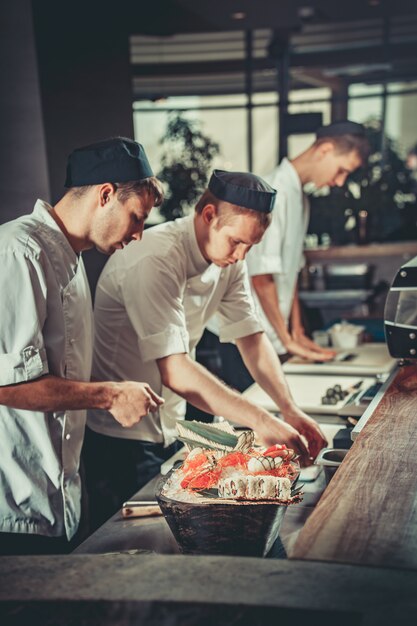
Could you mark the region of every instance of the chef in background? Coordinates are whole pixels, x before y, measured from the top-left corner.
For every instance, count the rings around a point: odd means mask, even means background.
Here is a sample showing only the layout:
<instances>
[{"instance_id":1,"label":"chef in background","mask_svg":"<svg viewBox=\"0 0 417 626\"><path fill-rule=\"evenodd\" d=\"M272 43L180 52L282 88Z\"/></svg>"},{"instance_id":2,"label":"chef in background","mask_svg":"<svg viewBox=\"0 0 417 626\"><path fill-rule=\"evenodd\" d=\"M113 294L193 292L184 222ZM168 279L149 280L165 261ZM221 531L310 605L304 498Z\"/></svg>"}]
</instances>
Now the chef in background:
<instances>
[{"instance_id":1,"label":"chef in background","mask_svg":"<svg viewBox=\"0 0 417 626\"><path fill-rule=\"evenodd\" d=\"M95 338L93 374L99 380L146 380L166 402L131 429L125 429L104 410L89 410L85 446L86 471L95 524L105 519L138 489L159 471L160 464L175 451L176 421L184 418L186 401L202 410L254 429L263 444L285 443L299 454L304 464L309 464L326 442L317 424L296 406L284 378L279 360L261 325L253 301L244 260L249 250L260 242L270 222L276 191L254 174L215 170L192 215L154 227L145 232L140 245L134 244L114 255L106 265L97 285L95 304ZM220 341L235 342L252 376L279 406L283 419L278 419L228 387L193 359L194 350L209 319L216 313L220 318Z\"/></svg>"},{"instance_id":2,"label":"chef in background","mask_svg":"<svg viewBox=\"0 0 417 626\"><path fill-rule=\"evenodd\" d=\"M255 298L260 305L263 324L278 355L289 354L316 361L325 361L333 358L335 353L316 344L306 335L302 320L297 285L298 275L304 264L303 244L309 221L309 202L302 188L307 184L314 184L315 188L343 186L348 176L367 161L369 146L363 125L350 121L339 121L318 129L315 142L306 150L292 160L285 158L265 180L282 191L277 196L272 214L272 223L260 244L252 249L246 258Z\"/></svg>"}]
</instances>

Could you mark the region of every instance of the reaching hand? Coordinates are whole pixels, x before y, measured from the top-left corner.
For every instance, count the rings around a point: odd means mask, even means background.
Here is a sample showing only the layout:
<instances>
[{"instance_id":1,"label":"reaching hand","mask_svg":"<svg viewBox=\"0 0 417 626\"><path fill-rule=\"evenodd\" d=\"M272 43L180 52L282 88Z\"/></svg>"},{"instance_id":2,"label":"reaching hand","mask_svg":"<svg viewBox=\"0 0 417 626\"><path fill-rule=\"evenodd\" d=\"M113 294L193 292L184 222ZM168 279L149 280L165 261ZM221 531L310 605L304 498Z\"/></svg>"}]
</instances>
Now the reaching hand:
<instances>
[{"instance_id":1,"label":"reaching hand","mask_svg":"<svg viewBox=\"0 0 417 626\"><path fill-rule=\"evenodd\" d=\"M157 395L147 383L135 382L128 381L119 383L112 383L114 394L113 400L109 410L117 421L124 427L130 427L137 423L150 412L156 411L157 408L165 402L158 394Z\"/></svg>"},{"instance_id":2,"label":"reaching hand","mask_svg":"<svg viewBox=\"0 0 417 626\"><path fill-rule=\"evenodd\" d=\"M309 456L314 460L322 448L327 446L327 441L317 423L311 418L298 408L296 408L290 413L286 413L284 416L285 420L290 424L302 435L307 439L309 450Z\"/></svg>"},{"instance_id":3,"label":"reaching hand","mask_svg":"<svg viewBox=\"0 0 417 626\"><path fill-rule=\"evenodd\" d=\"M318 345L304 334L304 331L299 330L292 333L291 340L286 346L286 348L289 352L310 360L319 361L330 361L335 357L336 353L334 350L324 348Z\"/></svg>"},{"instance_id":4,"label":"reaching hand","mask_svg":"<svg viewBox=\"0 0 417 626\"><path fill-rule=\"evenodd\" d=\"M277 418L274 418L271 414L270 419L266 419L262 427L257 427L257 434L263 445L270 446L278 443L287 445L287 447L293 449L300 458L300 464L304 466L311 465L310 453L298 431L292 426Z\"/></svg>"},{"instance_id":5,"label":"reaching hand","mask_svg":"<svg viewBox=\"0 0 417 626\"><path fill-rule=\"evenodd\" d=\"M304 359L311 361L328 361L334 358L334 353L327 353L319 351L316 351L310 348L305 347L299 343L292 339L285 343L285 348L288 353L292 355L298 356Z\"/></svg>"}]
</instances>

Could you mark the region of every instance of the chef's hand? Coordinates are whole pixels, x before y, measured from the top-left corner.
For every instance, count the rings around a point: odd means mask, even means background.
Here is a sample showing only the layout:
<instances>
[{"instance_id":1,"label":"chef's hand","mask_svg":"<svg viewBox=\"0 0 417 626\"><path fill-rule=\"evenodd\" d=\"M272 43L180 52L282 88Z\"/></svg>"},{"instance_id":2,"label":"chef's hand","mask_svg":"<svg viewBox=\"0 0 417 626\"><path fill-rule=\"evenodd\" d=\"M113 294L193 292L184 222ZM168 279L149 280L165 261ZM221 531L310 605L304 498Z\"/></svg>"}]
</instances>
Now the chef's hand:
<instances>
[{"instance_id":1,"label":"chef's hand","mask_svg":"<svg viewBox=\"0 0 417 626\"><path fill-rule=\"evenodd\" d=\"M323 433L316 422L297 407L295 407L289 412L287 412L283 415L284 419L306 439L308 443L309 455L313 461L316 458L321 449L327 446L327 441Z\"/></svg>"},{"instance_id":2,"label":"chef's hand","mask_svg":"<svg viewBox=\"0 0 417 626\"><path fill-rule=\"evenodd\" d=\"M305 334L304 329L292 330L291 337L293 342L309 355L302 358L306 358L317 361L330 361L337 355L336 351L322 347L317 344L307 336ZM298 355L302 356L302 354Z\"/></svg>"},{"instance_id":3,"label":"chef's hand","mask_svg":"<svg viewBox=\"0 0 417 626\"><path fill-rule=\"evenodd\" d=\"M262 444L268 447L278 443L284 444L289 448L293 449L300 458L300 465L305 466L311 465L310 453L298 431L291 425L280 419L276 418L269 414L267 419L264 420L261 425L257 425L256 432L258 437Z\"/></svg>"},{"instance_id":4,"label":"chef's hand","mask_svg":"<svg viewBox=\"0 0 417 626\"><path fill-rule=\"evenodd\" d=\"M109 410L117 421L124 427L130 427L137 423L150 412L154 412L165 401L159 395L155 393L147 383L127 381L128 382L112 383L114 396Z\"/></svg>"},{"instance_id":5,"label":"chef's hand","mask_svg":"<svg viewBox=\"0 0 417 626\"><path fill-rule=\"evenodd\" d=\"M301 357L303 359L310 361L326 361L331 360L334 356L329 356L316 352L311 349L302 346L302 345L291 338L287 341L284 344L285 349L288 354Z\"/></svg>"}]
</instances>

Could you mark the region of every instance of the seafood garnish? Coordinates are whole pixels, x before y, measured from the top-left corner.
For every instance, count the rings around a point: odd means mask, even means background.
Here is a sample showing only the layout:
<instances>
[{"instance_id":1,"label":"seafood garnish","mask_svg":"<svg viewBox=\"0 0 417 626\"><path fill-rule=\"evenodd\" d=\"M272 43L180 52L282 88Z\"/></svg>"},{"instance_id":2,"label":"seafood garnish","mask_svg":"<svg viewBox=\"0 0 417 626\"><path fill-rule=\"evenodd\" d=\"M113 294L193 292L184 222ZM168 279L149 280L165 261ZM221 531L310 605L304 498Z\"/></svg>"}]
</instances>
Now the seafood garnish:
<instances>
[{"instance_id":1,"label":"seafood garnish","mask_svg":"<svg viewBox=\"0 0 417 626\"><path fill-rule=\"evenodd\" d=\"M225 451L240 450L247 450L252 447L254 439L254 433L251 431L244 431L237 436L231 425L226 422L222 422L214 424L208 424L195 421L177 422L178 439L184 442L190 450L196 447L202 447Z\"/></svg>"},{"instance_id":2,"label":"seafood garnish","mask_svg":"<svg viewBox=\"0 0 417 626\"><path fill-rule=\"evenodd\" d=\"M226 451L233 449L238 440L237 436L233 433L224 431L224 429L213 424L207 424L194 421L188 422L177 422L177 428L179 435L178 439L185 442L189 449L196 447L203 447Z\"/></svg>"},{"instance_id":3,"label":"seafood garnish","mask_svg":"<svg viewBox=\"0 0 417 626\"><path fill-rule=\"evenodd\" d=\"M254 457L249 460L248 465L248 470L253 473L260 472L267 470L271 470L277 468L282 462L282 458L278 457L274 458L267 456L260 456L258 457Z\"/></svg>"},{"instance_id":4,"label":"seafood garnish","mask_svg":"<svg viewBox=\"0 0 417 626\"><path fill-rule=\"evenodd\" d=\"M185 442L190 451L182 466L174 471L173 480L177 491L184 490L190 494L195 493L207 498L224 498L246 500L264 500L291 503L295 495L299 501L300 489L294 490L295 484L299 474L299 465L293 450L289 449L283 444L276 444L266 449L254 446L254 434L251 430L237 434L230 425L193 422L177 423L179 439Z\"/></svg>"},{"instance_id":5,"label":"seafood garnish","mask_svg":"<svg viewBox=\"0 0 417 626\"><path fill-rule=\"evenodd\" d=\"M253 447L254 443L255 435L253 431L247 430L249 431L243 431L238 437L238 442L236 445L235 449L243 452L247 452Z\"/></svg>"}]
</instances>

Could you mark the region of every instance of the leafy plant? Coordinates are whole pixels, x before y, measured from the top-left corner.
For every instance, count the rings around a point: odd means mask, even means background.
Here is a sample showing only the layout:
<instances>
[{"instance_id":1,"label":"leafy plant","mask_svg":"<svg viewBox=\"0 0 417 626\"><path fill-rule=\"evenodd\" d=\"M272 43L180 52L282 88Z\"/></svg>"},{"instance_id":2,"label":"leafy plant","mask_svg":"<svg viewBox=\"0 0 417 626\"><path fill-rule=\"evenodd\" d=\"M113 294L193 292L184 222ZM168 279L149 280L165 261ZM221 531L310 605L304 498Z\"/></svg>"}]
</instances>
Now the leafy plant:
<instances>
[{"instance_id":1,"label":"leafy plant","mask_svg":"<svg viewBox=\"0 0 417 626\"><path fill-rule=\"evenodd\" d=\"M213 160L220 152L219 144L213 141L202 132L199 121L186 119L179 113L171 113L168 122L166 131L159 143L165 148L161 160L161 169L157 176L169 187L165 199L160 211L166 220L171 220L184 215L189 207L192 206L207 186L208 176Z\"/></svg>"}]
</instances>

